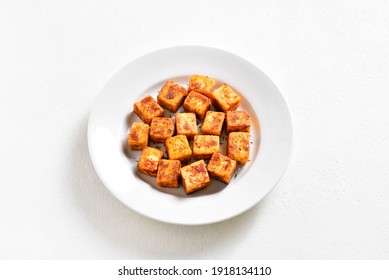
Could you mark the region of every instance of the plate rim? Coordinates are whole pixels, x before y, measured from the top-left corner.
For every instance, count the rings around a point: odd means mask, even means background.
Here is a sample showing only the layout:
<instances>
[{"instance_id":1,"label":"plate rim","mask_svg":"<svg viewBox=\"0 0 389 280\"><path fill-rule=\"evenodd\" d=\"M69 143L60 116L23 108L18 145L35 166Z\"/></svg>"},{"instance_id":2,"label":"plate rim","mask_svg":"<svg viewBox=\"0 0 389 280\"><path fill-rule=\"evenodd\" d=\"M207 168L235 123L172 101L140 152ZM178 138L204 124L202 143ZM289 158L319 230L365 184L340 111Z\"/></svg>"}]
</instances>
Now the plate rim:
<instances>
[{"instance_id":1,"label":"plate rim","mask_svg":"<svg viewBox=\"0 0 389 280\"><path fill-rule=\"evenodd\" d=\"M89 155L94 169L100 180L104 186L110 193L112 195L126 207L137 213L156 221L171 224L189 226L195 226L212 224L222 222L233 218L239 216L252 208L268 196L281 181L289 167L293 155L294 147L294 132L292 112L285 96L276 83L260 68L250 60L235 53L224 49L202 45L175 45L154 49L144 53L128 61L114 72L107 80L99 91L94 100L89 115L87 129L87 143ZM286 110L285 111L289 121L290 131L290 139L289 143L290 148L288 153L285 157L285 166L277 180L264 196L250 204L243 207L232 215L220 218L216 218L203 222L188 222L190 223L177 222L167 219L154 217L137 209L130 206L123 201L121 197L115 194L109 187L110 183L106 182L100 172L101 172L96 166L96 161L94 153L91 149L92 144L91 127L96 108L96 104L99 97L105 89L112 81L118 73L122 71L131 64L143 59L145 57L160 52L177 49L190 49L188 48L196 49L210 50L224 53L230 56L238 58L253 67L268 79L278 92L282 99Z\"/></svg>"}]
</instances>

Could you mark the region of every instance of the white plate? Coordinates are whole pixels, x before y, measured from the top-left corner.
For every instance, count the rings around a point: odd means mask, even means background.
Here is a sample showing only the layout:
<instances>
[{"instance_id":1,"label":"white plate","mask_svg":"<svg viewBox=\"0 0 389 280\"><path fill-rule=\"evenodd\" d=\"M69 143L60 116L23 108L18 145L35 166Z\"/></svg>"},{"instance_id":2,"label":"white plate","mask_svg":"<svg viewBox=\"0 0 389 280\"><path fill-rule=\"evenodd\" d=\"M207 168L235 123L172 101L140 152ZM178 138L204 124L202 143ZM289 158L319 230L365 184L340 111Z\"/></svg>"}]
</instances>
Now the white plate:
<instances>
[{"instance_id":1,"label":"white plate","mask_svg":"<svg viewBox=\"0 0 389 280\"><path fill-rule=\"evenodd\" d=\"M261 200L278 182L286 170L291 157L292 147L292 125L289 109L281 93L272 81L254 65L241 57L225 51L208 47L190 46L183 46L159 50L141 57L128 64L111 78L97 98L90 115L88 129L88 143L90 155L95 169L105 186L124 204L137 212L154 219L171 223L193 225L213 223L233 217L247 210ZM228 186L212 179L211 185L205 189L188 196L184 194L182 186L178 189L164 189L157 186L154 178L139 173L136 166L139 152L130 151L127 146L127 136L130 124L139 118L131 111L134 103L149 94L156 98L158 91L167 79L171 79L186 87L191 74L202 74L215 78L219 84L225 82L240 93L242 97L241 109L248 110L251 117L251 145L250 160L244 167L239 169Z\"/></svg>"}]
</instances>

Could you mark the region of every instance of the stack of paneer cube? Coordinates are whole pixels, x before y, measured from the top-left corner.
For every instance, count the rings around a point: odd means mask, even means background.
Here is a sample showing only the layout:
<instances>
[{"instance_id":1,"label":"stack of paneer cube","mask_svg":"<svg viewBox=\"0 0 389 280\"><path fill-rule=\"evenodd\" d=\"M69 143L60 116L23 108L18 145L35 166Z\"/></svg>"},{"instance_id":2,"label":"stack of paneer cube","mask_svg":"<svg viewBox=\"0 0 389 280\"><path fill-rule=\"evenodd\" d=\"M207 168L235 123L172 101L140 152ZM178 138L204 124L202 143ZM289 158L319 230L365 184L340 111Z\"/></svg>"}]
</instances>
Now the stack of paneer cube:
<instances>
[{"instance_id":1,"label":"stack of paneer cube","mask_svg":"<svg viewBox=\"0 0 389 280\"><path fill-rule=\"evenodd\" d=\"M151 96L147 96L134 104L133 109L142 121L132 123L128 138L129 147L133 150L142 150L138 165L139 172L155 177L159 187L178 188L181 180L186 193L189 194L207 187L211 183L210 176L229 185L238 164L244 164L249 160L250 146L250 117L247 111L237 110L240 105L241 97L231 88L226 83L215 89L216 81L208 76L192 75L187 89L171 80L167 81L159 92L156 100ZM224 123L228 137L227 150L227 155L221 155L220 150L220 138ZM158 149L149 147L149 140L166 144L167 159L163 159L164 153ZM164 107L175 114L174 118L164 116ZM176 113L182 104L185 112ZM201 129L198 129L197 122L201 122ZM192 150L189 141L193 141ZM216 108L214 111L209 108Z\"/></svg>"}]
</instances>

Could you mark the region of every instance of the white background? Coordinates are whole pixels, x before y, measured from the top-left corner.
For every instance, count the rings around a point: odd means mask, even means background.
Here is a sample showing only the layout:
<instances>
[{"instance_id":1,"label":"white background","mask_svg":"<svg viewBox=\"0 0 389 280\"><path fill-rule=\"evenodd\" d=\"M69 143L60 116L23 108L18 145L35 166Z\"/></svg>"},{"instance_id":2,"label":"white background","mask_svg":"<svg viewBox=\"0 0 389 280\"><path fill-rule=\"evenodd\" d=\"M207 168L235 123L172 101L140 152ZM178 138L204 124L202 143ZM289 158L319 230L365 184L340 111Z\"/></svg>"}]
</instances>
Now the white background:
<instances>
[{"instance_id":1,"label":"white background","mask_svg":"<svg viewBox=\"0 0 389 280\"><path fill-rule=\"evenodd\" d=\"M176 1L0 1L0 258L5 259L208 259L364 259L389 259L389 2L383 1ZM176 226L153 221L129 210L114 198L100 182L91 164L87 148L86 131L89 112L98 93L111 76L128 62L148 52L165 47L188 44L205 45L225 49L251 60L274 80L286 97L293 115L295 142L294 154L289 169L280 183L260 204L240 216L218 224L196 227Z\"/></svg>"}]
</instances>

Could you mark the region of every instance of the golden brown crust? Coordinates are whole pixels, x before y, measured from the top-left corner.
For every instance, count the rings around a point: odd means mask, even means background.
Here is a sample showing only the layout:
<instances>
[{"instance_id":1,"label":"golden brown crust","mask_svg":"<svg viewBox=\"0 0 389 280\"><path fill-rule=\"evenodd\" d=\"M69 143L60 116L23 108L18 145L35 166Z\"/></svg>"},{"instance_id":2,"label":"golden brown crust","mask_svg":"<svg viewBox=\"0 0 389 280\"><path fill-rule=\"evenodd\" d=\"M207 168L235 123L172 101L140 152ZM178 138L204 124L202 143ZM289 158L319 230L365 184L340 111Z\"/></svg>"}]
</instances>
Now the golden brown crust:
<instances>
[{"instance_id":1,"label":"golden brown crust","mask_svg":"<svg viewBox=\"0 0 389 280\"><path fill-rule=\"evenodd\" d=\"M229 184L230 181L235 171L236 167L236 161L226 156L222 155L219 153L214 153L211 159L208 164L207 169L209 173L210 176L214 178L227 184Z\"/></svg>"},{"instance_id":2,"label":"golden brown crust","mask_svg":"<svg viewBox=\"0 0 389 280\"><path fill-rule=\"evenodd\" d=\"M164 111L162 107L154 100L154 98L149 95L134 104L133 109L134 111L143 122L149 125L150 125L153 118L156 117L161 117L164 115Z\"/></svg>"},{"instance_id":3,"label":"golden brown crust","mask_svg":"<svg viewBox=\"0 0 389 280\"><path fill-rule=\"evenodd\" d=\"M149 147L145 147L142 151L138 164L138 170L143 173L151 176L156 177L157 175L158 165L159 161L163 156L163 152L157 149Z\"/></svg>"},{"instance_id":4,"label":"golden brown crust","mask_svg":"<svg viewBox=\"0 0 389 280\"><path fill-rule=\"evenodd\" d=\"M210 159L214 153L216 153L220 152L220 143L219 136L209 135L198 135L194 137L193 150L193 155L195 160L202 159Z\"/></svg>"},{"instance_id":5,"label":"golden brown crust","mask_svg":"<svg viewBox=\"0 0 389 280\"><path fill-rule=\"evenodd\" d=\"M202 133L208 135L215 135L220 136L222 129L225 117L225 113L223 112L208 111L205 116L205 118L202 127Z\"/></svg>"},{"instance_id":6,"label":"golden brown crust","mask_svg":"<svg viewBox=\"0 0 389 280\"><path fill-rule=\"evenodd\" d=\"M162 88L159 93L157 97L157 100L160 105L164 107L173 112L176 112L181 105L188 93L186 89L170 80L168 80Z\"/></svg>"},{"instance_id":7,"label":"golden brown crust","mask_svg":"<svg viewBox=\"0 0 389 280\"><path fill-rule=\"evenodd\" d=\"M175 115L176 123L176 127L177 135L183 135L187 136L188 139L193 139L196 134L197 136L198 132L196 120L196 115L193 113L179 113Z\"/></svg>"},{"instance_id":8,"label":"golden brown crust","mask_svg":"<svg viewBox=\"0 0 389 280\"><path fill-rule=\"evenodd\" d=\"M149 129L149 125L139 122L134 122L131 127L130 132L128 136L128 143L130 147L131 150L141 150L148 145Z\"/></svg>"},{"instance_id":9,"label":"golden brown crust","mask_svg":"<svg viewBox=\"0 0 389 280\"><path fill-rule=\"evenodd\" d=\"M241 101L241 97L235 92L226 84L224 84L221 86L213 92L212 97L213 100L215 105L223 111L225 112L235 110L239 107Z\"/></svg>"},{"instance_id":10,"label":"golden brown crust","mask_svg":"<svg viewBox=\"0 0 389 280\"><path fill-rule=\"evenodd\" d=\"M152 141L159 142L165 142L167 138L168 138L174 135L175 127L174 121L172 118L160 117L154 117L151 123L150 130L150 137Z\"/></svg>"},{"instance_id":11,"label":"golden brown crust","mask_svg":"<svg viewBox=\"0 0 389 280\"><path fill-rule=\"evenodd\" d=\"M195 113L197 118L201 121L203 119L210 106L211 102L209 98L205 96L200 93L193 91L191 91L186 98L183 104L184 109L186 112L190 112Z\"/></svg>"},{"instance_id":12,"label":"golden brown crust","mask_svg":"<svg viewBox=\"0 0 389 280\"><path fill-rule=\"evenodd\" d=\"M190 194L194 192L204 188L210 184L210 178L206 168L206 165L202 159L198 161L191 164L181 168L181 175L183 184L186 194Z\"/></svg>"},{"instance_id":13,"label":"golden brown crust","mask_svg":"<svg viewBox=\"0 0 389 280\"><path fill-rule=\"evenodd\" d=\"M158 186L162 187L171 188L178 188L179 186L181 163L179 160L169 160L163 159L159 161L159 163L157 175L157 182Z\"/></svg>"},{"instance_id":14,"label":"golden brown crust","mask_svg":"<svg viewBox=\"0 0 389 280\"><path fill-rule=\"evenodd\" d=\"M202 94L211 99L212 98L212 94L214 90L215 84L215 80L207 76L204 76L196 74L192 75L189 83L188 92L195 91Z\"/></svg>"},{"instance_id":15,"label":"golden brown crust","mask_svg":"<svg viewBox=\"0 0 389 280\"><path fill-rule=\"evenodd\" d=\"M140 100L133 105L134 111L144 123L140 122L133 122L128 137L128 143L131 149L143 150L137 165L139 172L155 177L158 186L166 188L178 188L181 180L187 195L207 187L211 182L210 176L219 181L229 184L238 164L244 164L249 161L250 153L250 117L247 111L236 111L240 105L241 97L231 88L226 83L215 90L215 80L206 76L192 75L187 89L170 80L166 81L159 92L156 100L149 95ZM223 129L224 121L226 121L226 131L228 136L227 151L228 156L220 154L220 136ZM163 159L163 152L158 149L148 147L149 138L155 142L164 142L168 159ZM177 113L175 118L164 118L164 108L176 113L181 105L186 113ZM183 167L183 163L190 162L193 153L194 162ZM202 120L201 132L198 131L198 120ZM193 152L189 144L188 139L193 139ZM209 111L211 104L215 107L217 111ZM203 160L209 160L208 166Z\"/></svg>"},{"instance_id":16,"label":"golden brown crust","mask_svg":"<svg viewBox=\"0 0 389 280\"><path fill-rule=\"evenodd\" d=\"M250 132L250 117L248 112L246 111L228 111L226 114L226 119L227 133L234 132Z\"/></svg>"},{"instance_id":17,"label":"golden brown crust","mask_svg":"<svg viewBox=\"0 0 389 280\"><path fill-rule=\"evenodd\" d=\"M228 156L229 157L237 162L237 163L244 164L249 160L250 148L250 134L246 132L231 132L228 137L228 146L227 150Z\"/></svg>"},{"instance_id":18,"label":"golden brown crust","mask_svg":"<svg viewBox=\"0 0 389 280\"><path fill-rule=\"evenodd\" d=\"M166 141L166 145L165 143L167 153L170 160L171 159L179 160L182 162L186 162L190 160L191 159L192 151L190 148L189 143L186 136L184 135L175 135L177 136L169 137Z\"/></svg>"}]
</instances>

